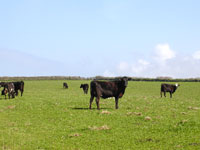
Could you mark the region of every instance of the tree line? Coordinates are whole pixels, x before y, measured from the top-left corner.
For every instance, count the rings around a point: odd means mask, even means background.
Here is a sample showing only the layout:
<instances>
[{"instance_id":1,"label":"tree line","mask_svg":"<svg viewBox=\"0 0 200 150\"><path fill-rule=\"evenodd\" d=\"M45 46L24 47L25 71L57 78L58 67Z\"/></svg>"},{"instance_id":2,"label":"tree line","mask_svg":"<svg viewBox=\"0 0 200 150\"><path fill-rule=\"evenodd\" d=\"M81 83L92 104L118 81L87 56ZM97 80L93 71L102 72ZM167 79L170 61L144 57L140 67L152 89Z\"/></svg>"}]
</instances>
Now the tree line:
<instances>
[{"instance_id":1,"label":"tree line","mask_svg":"<svg viewBox=\"0 0 200 150\"><path fill-rule=\"evenodd\" d=\"M100 80L114 80L121 77L107 77L101 76L89 77L71 76L41 76L23 77L24 76L17 77L13 77L3 76L5 77L0 77L0 81L13 81L30 80L95 80L93 79ZM189 78L181 79L183 78L178 79L174 79L170 77L163 77L151 78L133 77L128 77L131 78L131 81L147 81L170 82L200 82L200 78Z\"/></svg>"}]
</instances>

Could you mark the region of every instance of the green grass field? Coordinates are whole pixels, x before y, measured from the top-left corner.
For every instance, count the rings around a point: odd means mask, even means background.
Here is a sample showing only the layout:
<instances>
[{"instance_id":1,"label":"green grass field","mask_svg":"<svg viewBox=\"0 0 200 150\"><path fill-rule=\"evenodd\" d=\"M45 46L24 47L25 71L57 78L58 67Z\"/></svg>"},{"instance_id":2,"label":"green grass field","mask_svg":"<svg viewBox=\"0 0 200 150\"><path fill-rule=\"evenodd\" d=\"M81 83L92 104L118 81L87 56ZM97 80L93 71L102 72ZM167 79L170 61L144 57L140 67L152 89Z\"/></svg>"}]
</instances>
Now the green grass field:
<instances>
[{"instance_id":1,"label":"green grass field","mask_svg":"<svg viewBox=\"0 0 200 150\"><path fill-rule=\"evenodd\" d=\"M160 82L136 82L130 81L126 90L125 94L119 101L119 109L115 110L115 104L114 99L100 99L100 106L101 110L97 110L95 100L92 104L93 110L88 110L89 104L90 94L84 95L82 89L79 88L81 83L89 83L89 81L72 80L66 81L70 89L63 89L62 86L63 81L25 81L25 89L23 97L19 96L14 99L6 100L1 95L0 102L0 149L5 150L83 150L102 150L107 149L120 150L142 150L187 150L200 149L200 83L195 83L183 82L173 96L171 100L168 93L166 98L160 98Z\"/></svg>"}]
</instances>

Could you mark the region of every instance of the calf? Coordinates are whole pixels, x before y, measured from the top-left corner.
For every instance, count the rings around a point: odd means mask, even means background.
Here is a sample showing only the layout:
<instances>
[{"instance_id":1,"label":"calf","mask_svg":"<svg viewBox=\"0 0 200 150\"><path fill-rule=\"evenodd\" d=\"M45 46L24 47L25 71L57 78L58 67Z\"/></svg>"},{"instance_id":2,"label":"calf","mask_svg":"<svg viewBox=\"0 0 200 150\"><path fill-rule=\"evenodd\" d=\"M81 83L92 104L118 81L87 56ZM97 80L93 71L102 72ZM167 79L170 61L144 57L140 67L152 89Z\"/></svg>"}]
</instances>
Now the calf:
<instances>
[{"instance_id":1,"label":"calf","mask_svg":"<svg viewBox=\"0 0 200 150\"><path fill-rule=\"evenodd\" d=\"M20 90L21 94L22 97L24 90L24 82L22 81L18 81L20 82L13 82L15 89L16 96L18 96L18 90Z\"/></svg>"},{"instance_id":2,"label":"calf","mask_svg":"<svg viewBox=\"0 0 200 150\"><path fill-rule=\"evenodd\" d=\"M68 88L68 86L66 82L63 83L63 88Z\"/></svg>"},{"instance_id":3,"label":"calf","mask_svg":"<svg viewBox=\"0 0 200 150\"><path fill-rule=\"evenodd\" d=\"M90 86L90 94L91 92L90 104L89 108L91 109L91 107L94 97L96 97L96 101L97 109L100 109L99 105L100 97L104 98L115 97L115 108L118 109L118 99L122 97L125 92L126 86L127 88L129 78L125 77L124 77L114 81L94 81L96 80L91 81Z\"/></svg>"},{"instance_id":4,"label":"calf","mask_svg":"<svg viewBox=\"0 0 200 150\"><path fill-rule=\"evenodd\" d=\"M89 86L88 84L81 84L80 88L84 88L83 89L84 94L87 94Z\"/></svg>"},{"instance_id":5,"label":"calf","mask_svg":"<svg viewBox=\"0 0 200 150\"><path fill-rule=\"evenodd\" d=\"M164 92L164 96L166 97L166 92L169 92L170 94L170 98L172 98L172 94L177 90L178 86L180 86L177 82L174 86L174 84L161 84L161 92L160 93L162 98L162 92Z\"/></svg>"},{"instance_id":6,"label":"calf","mask_svg":"<svg viewBox=\"0 0 200 150\"><path fill-rule=\"evenodd\" d=\"M7 82L9 83L5 83L4 88L2 91L2 95L5 95L5 100L6 98L7 93L9 98L9 100L11 95L13 99L15 96L15 88L13 83L11 82Z\"/></svg>"}]
</instances>

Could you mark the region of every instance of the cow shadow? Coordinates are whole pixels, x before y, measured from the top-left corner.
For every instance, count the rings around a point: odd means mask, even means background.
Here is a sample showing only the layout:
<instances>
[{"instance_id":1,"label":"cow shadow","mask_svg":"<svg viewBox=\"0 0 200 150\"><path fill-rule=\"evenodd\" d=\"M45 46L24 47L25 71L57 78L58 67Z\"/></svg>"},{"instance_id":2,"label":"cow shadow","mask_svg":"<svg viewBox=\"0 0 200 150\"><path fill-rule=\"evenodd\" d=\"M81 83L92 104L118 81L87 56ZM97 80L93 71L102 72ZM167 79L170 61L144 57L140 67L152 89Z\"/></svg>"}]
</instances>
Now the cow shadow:
<instances>
[{"instance_id":1,"label":"cow shadow","mask_svg":"<svg viewBox=\"0 0 200 150\"><path fill-rule=\"evenodd\" d=\"M94 108L89 109L88 107L72 107L74 108L70 107L70 109L75 110L98 110L98 109L94 107ZM109 108L104 107L100 108L100 110L111 110L113 108Z\"/></svg>"},{"instance_id":2,"label":"cow shadow","mask_svg":"<svg viewBox=\"0 0 200 150\"><path fill-rule=\"evenodd\" d=\"M5 97L0 96L0 100L5 100Z\"/></svg>"}]
</instances>

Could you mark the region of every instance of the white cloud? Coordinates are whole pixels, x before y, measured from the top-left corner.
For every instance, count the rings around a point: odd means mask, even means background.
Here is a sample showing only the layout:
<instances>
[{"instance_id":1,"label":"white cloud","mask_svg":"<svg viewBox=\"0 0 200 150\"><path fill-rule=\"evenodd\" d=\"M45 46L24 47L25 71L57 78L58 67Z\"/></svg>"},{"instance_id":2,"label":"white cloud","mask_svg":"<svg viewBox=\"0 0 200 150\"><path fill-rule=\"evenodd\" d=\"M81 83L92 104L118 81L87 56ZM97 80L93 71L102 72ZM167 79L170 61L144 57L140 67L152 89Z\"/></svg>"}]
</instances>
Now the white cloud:
<instances>
[{"instance_id":1,"label":"white cloud","mask_svg":"<svg viewBox=\"0 0 200 150\"><path fill-rule=\"evenodd\" d=\"M165 61L171 59L175 57L176 55L175 51L174 51L170 48L169 44L158 44L155 48L155 59L160 62L163 63L165 63Z\"/></svg>"},{"instance_id":2,"label":"white cloud","mask_svg":"<svg viewBox=\"0 0 200 150\"><path fill-rule=\"evenodd\" d=\"M147 69L150 64L150 63L143 59L138 59L140 60L136 60L138 61L134 63L129 63L124 61L119 63L117 67L117 74L120 75L129 75L127 76L136 75L142 75L143 72Z\"/></svg>"},{"instance_id":3,"label":"white cloud","mask_svg":"<svg viewBox=\"0 0 200 150\"><path fill-rule=\"evenodd\" d=\"M194 59L199 60L200 60L200 51L196 51L192 56Z\"/></svg>"},{"instance_id":4,"label":"white cloud","mask_svg":"<svg viewBox=\"0 0 200 150\"><path fill-rule=\"evenodd\" d=\"M120 62L120 64L118 66L118 70L122 72L129 70L130 67L128 63L126 62Z\"/></svg>"},{"instance_id":5,"label":"white cloud","mask_svg":"<svg viewBox=\"0 0 200 150\"><path fill-rule=\"evenodd\" d=\"M136 64L133 64L132 67L132 72L138 74L142 73L146 68L147 70L147 68L150 63L142 59L139 59Z\"/></svg>"},{"instance_id":6,"label":"white cloud","mask_svg":"<svg viewBox=\"0 0 200 150\"><path fill-rule=\"evenodd\" d=\"M177 53L173 50L171 49L169 44L159 44L155 46L155 51L152 51L153 55L150 55L144 59L142 56L136 61L125 61L121 62L116 66L115 71L112 67L112 74L114 74L117 76L121 76L125 75L135 77L151 77L155 78L159 76L166 76L174 78L191 78L200 77L200 69L199 71L200 61L200 51L196 51L195 53L189 55L187 54L181 53ZM136 59L134 58L134 56L132 60ZM109 70L106 71L109 72Z\"/></svg>"}]
</instances>

